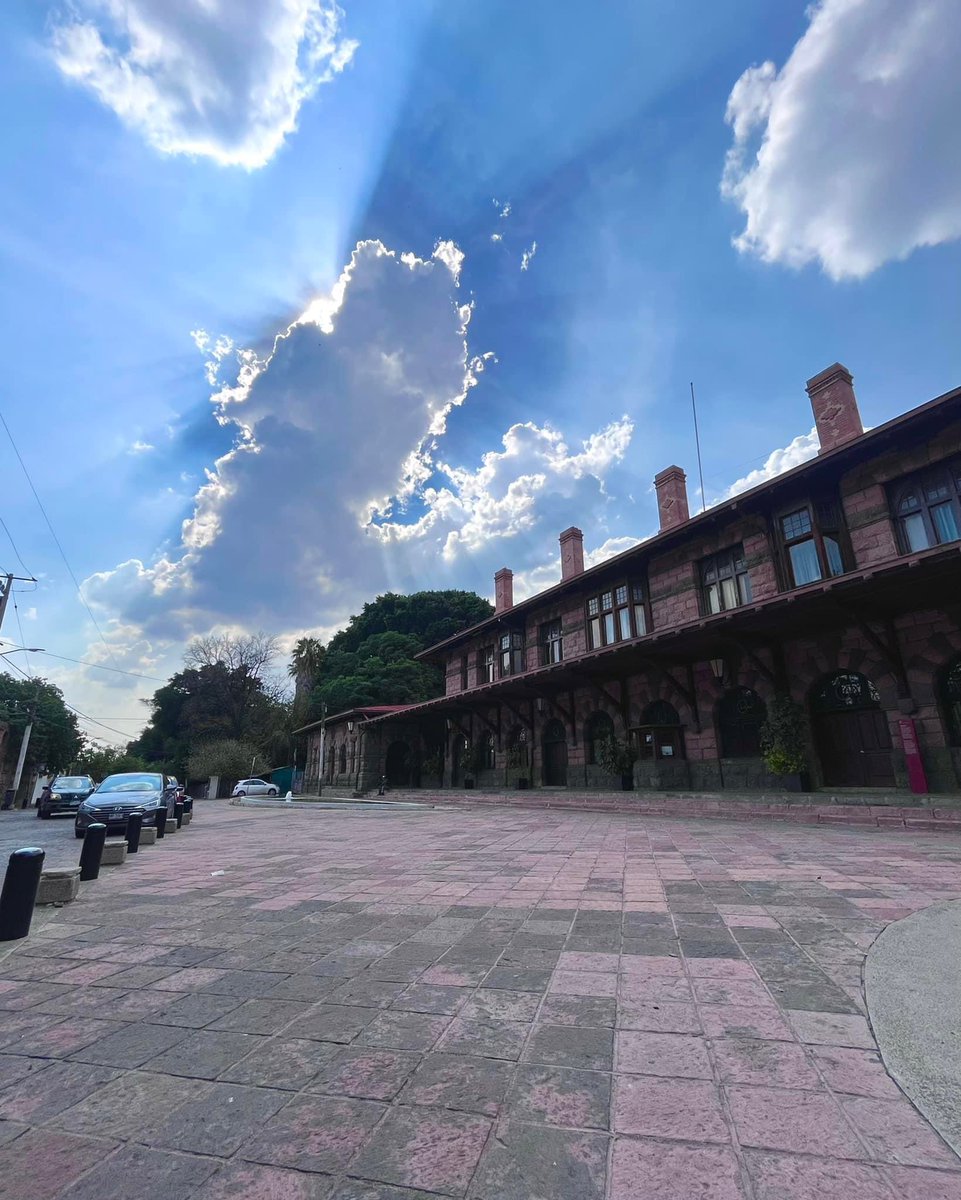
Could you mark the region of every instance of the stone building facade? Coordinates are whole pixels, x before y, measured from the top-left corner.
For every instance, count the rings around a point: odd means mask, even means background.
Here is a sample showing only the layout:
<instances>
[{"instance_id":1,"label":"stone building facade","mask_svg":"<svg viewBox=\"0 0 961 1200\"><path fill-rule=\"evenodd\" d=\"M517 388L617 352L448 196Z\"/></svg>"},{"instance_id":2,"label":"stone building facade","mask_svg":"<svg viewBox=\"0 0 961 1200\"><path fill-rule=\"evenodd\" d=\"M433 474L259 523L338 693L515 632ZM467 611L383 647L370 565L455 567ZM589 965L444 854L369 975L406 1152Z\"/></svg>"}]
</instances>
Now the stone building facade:
<instances>
[{"instance_id":1,"label":"stone building facade","mask_svg":"<svg viewBox=\"0 0 961 1200\"><path fill-rule=\"evenodd\" d=\"M422 654L445 671L445 695L409 708L341 714L327 721L324 769L317 758L318 729L311 730L316 770L307 779L370 789L384 774L394 786L611 788L622 784L606 770L601 745L612 736L633 748L635 760L623 787L702 790L780 788L784 781L767 774L761 754L760 729L776 698L790 697L804 708L808 728L807 757L814 786L860 790L901 788L932 792L961 791L961 387L864 433L849 371L836 363L807 383L820 441L818 457L698 515L690 516L684 472L673 465L655 477L660 532L622 554L585 570L582 532L572 527L560 535L562 578L554 587L514 605L511 572L505 567L495 578L495 614Z\"/></svg>"}]
</instances>

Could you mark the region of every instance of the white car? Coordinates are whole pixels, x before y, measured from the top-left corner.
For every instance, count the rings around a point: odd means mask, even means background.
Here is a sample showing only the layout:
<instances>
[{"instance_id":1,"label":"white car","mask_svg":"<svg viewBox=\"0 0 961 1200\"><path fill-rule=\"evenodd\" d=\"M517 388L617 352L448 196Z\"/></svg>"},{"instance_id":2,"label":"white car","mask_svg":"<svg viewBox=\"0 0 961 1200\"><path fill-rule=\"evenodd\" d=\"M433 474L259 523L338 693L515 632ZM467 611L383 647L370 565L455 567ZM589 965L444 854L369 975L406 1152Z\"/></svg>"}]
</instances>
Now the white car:
<instances>
[{"instance_id":1,"label":"white car","mask_svg":"<svg viewBox=\"0 0 961 1200\"><path fill-rule=\"evenodd\" d=\"M253 778L239 781L232 792L232 797L254 796L258 795L275 796L279 793L275 786L260 778Z\"/></svg>"}]
</instances>

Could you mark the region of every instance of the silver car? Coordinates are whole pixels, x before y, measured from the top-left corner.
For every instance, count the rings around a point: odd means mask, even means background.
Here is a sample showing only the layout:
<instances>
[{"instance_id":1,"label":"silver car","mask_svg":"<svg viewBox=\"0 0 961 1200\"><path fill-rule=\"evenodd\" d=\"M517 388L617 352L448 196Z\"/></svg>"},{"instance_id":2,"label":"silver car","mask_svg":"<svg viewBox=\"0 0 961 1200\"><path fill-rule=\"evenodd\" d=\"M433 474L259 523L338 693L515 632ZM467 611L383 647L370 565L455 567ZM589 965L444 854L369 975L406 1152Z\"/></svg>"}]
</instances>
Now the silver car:
<instances>
[{"instance_id":1,"label":"silver car","mask_svg":"<svg viewBox=\"0 0 961 1200\"><path fill-rule=\"evenodd\" d=\"M254 778L239 781L232 792L232 797L255 796L260 795L273 796L278 795L278 789L272 784L262 779Z\"/></svg>"}]
</instances>

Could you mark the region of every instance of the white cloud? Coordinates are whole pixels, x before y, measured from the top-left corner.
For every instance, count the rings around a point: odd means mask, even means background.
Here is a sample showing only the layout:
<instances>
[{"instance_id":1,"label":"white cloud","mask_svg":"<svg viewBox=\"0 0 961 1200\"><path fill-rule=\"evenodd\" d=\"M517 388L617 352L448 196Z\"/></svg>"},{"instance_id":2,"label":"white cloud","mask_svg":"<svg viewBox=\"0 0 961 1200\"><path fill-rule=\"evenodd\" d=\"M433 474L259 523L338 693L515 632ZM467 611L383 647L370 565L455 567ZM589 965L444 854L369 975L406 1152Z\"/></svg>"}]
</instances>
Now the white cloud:
<instances>
[{"instance_id":1,"label":"white cloud","mask_svg":"<svg viewBox=\"0 0 961 1200\"><path fill-rule=\"evenodd\" d=\"M138 439L133 442L128 449L128 453L132 455L138 455L148 453L156 449L153 444Z\"/></svg>"},{"instance_id":2,"label":"white cloud","mask_svg":"<svg viewBox=\"0 0 961 1200\"><path fill-rule=\"evenodd\" d=\"M722 194L736 202L746 216L746 226L734 244L742 251L798 268L815 260L832 279L865 277L887 261L904 259L919 247L936 245L961 237L961 71L961 5L954 0L822 0L809 10L810 24L779 72L771 61L748 69L734 85L725 115L735 134L722 179Z\"/></svg>"},{"instance_id":3,"label":"white cloud","mask_svg":"<svg viewBox=\"0 0 961 1200\"><path fill-rule=\"evenodd\" d=\"M756 469L735 481L723 494L720 499L725 500L759 485L817 456L820 446L816 429L813 428L809 433L795 437L786 447L776 449L770 453L762 467Z\"/></svg>"},{"instance_id":4,"label":"white cloud","mask_svg":"<svg viewBox=\"0 0 961 1200\"><path fill-rule=\"evenodd\" d=\"M528 249L523 252L522 256L520 270L527 271L537 251L537 243L535 239Z\"/></svg>"},{"instance_id":5,"label":"white cloud","mask_svg":"<svg viewBox=\"0 0 961 1200\"><path fill-rule=\"evenodd\" d=\"M85 87L161 153L206 156L219 163L253 169L265 166L295 129L300 108L320 87L342 71L352 58L358 43L342 35L343 11L330 0L136 0L75 0L51 25L52 58L65 77Z\"/></svg>"},{"instance_id":6,"label":"white cloud","mask_svg":"<svg viewBox=\"0 0 961 1200\"><path fill-rule=\"evenodd\" d=\"M467 338L472 311L458 293L463 254L453 243L439 242L430 258L394 253L378 241L359 242L330 294L318 298L277 338L268 356L231 347L239 366L238 378L213 395L215 419L236 433L235 445L207 471L177 545L151 563L133 559L91 577L84 586L90 603L155 649L224 623L279 632L337 625L379 590L457 585L491 579L505 539L514 539L518 567L557 530L610 504L603 481L628 451L633 425L625 417L574 443L553 428L515 423L491 452L456 463L443 448L450 415L464 403L493 356L471 354ZM480 398L472 400L473 444L490 444ZM199 329L193 339L208 357L216 351L216 341Z\"/></svg>"}]
</instances>

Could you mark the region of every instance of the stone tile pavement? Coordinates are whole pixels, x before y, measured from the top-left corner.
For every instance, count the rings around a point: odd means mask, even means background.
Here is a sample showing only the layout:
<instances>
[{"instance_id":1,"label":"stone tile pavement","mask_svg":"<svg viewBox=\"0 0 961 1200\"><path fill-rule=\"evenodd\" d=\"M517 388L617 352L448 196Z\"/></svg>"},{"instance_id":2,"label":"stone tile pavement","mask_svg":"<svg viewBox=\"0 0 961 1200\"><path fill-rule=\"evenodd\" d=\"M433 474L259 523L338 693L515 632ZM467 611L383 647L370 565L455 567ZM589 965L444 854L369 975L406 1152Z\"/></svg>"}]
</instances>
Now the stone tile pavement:
<instances>
[{"instance_id":1,"label":"stone tile pavement","mask_svg":"<svg viewBox=\"0 0 961 1200\"><path fill-rule=\"evenodd\" d=\"M81 898L0 961L0 1198L27 1200L414 1200L464 1196L474 1200L961 1200L961 1162L900 1093L883 1068L863 1008L860 973L865 950L885 923L961 892L961 839L954 835L499 809L413 812L265 811L203 804L193 825L84 886Z\"/></svg>"}]
</instances>

